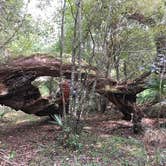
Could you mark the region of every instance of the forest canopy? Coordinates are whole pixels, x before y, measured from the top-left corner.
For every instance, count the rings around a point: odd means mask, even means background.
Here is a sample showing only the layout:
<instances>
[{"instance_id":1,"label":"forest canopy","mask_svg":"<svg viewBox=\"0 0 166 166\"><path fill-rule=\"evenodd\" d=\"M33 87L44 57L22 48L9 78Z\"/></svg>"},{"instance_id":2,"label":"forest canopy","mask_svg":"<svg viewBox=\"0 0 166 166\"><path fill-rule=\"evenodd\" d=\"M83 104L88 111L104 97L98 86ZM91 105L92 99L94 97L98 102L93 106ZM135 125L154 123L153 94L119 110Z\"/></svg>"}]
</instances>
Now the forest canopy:
<instances>
[{"instance_id":1,"label":"forest canopy","mask_svg":"<svg viewBox=\"0 0 166 166\"><path fill-rule=\"evenodd\" d=\"M99 67L106 75L110 75L118 80L130 79L137 76L144 71L150 69L157 53L155 44L157 36L164 35L165 33L165 1L161 0L157 1L153 0L140 1L130 0L116 1L112 0L96 1L91 0L89 1L83 1L81 7L81 45L82 49L81 60ZM38 52L47 52L55 54L56 57L61 48L60 40L61 22L60 16L63 11L61 1L53 1L47 0L46 2L38 1L32 5L32 1L24 1L13 0L9 1L1 1L0 5L1 9L0 39L1 59L5 59L5 56L17 56L21 54L28 55ZM75 45L73 37L75 28L75 16L77 12L75 1L69 0L66 1L64 27L64 46L63 51L70 60ZM40 12L36 15L33 13L34 9ZM52 14L47 14L49 9ZM45 15L44 19L40 18ZM76 40L79 40L77 35Z\"/></svg>"}]
</instances>

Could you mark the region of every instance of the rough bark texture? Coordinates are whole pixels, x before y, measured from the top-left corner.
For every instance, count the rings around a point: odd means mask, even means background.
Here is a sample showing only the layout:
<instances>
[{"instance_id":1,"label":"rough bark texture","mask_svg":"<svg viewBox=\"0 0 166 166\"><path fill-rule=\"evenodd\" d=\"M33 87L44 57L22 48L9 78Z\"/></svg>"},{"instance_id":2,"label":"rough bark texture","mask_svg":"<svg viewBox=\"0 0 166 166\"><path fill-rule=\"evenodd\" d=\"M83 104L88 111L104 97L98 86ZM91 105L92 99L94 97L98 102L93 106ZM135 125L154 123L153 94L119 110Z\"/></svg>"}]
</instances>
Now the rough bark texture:
<instances>
[{"instance_id":1,"label":"rough bark texture","mask_svg":"<svg viewBox=\"0 0 166 166\"><path fill-rule=\"evenodd\" d=\"M32 85L32 81L41 76L45 76L60 77L60 71L61 61L58 60L45 54L37 54L29 57L23 57L10 61L6 64L0 66L0 104L8 106L16 110L21 110L26 113L41 116L47 115L55 113L59 114L61 110L59 110L55 105L50 102L49 98L42 98L38 88ZM96 68L89 66L82 66L81 69L81 77L83 81L86 81L87 88L91 88L96 80L96 92L97 92L106 97L119 108L120 111L124 114L126 119L131 120L131 113L136 114L135 104L136 100L136 94L144 90L145 79L151 72L145 73L141 76L133 81L127 82L118 83L110 78L104 78L103 75L98 72ZM71 79L72 64L62 64L62 75L68 79ZM76 65L75 79L77 79L78 73L78 68Z\"/></svg>"},{"instance_id":2,"label":"rough bark texture","mask_svg":"<svg viewBox=\"0 0 166 166\"><path fill-rule=\"evenodd\" d=\"M156 39L157 57L156 55L155 63L154 66L155 64L155 69L157 74L160 74L160 76L163 80L166 79L166 35L164 34L157 36Z\"/></svg>"},{"instance_id":3,"label":"rough bark texture","mask_svg":"<svg viewBox=\"0 0 166 166\"><path fill-rule=\"evenodd\" d=\"M10 107L15 109L16 110L21 110L25 112L26 113L40 115L47 115L54 112L54 113L58 113L58 109L54 105L50 103L49 98L48 99L44 98L42 98L38 88L31 84L36 78L42 76L46 76L59 77L60 75L60 66L61 62L52 57L48 57L48 55L40 55L36 54L38 55L32 55L31 57L21 58L16 59L7 63L8 64L2 65L0 67L0 104L2 104ZM62 74L68 79L70 79L71 75L71 68L72 66L68 64L64 64L63 66L62 64ZM85 70L91 68L89 67L83 67ZM82 74L83 78L86 73L84 72L85 73ZM96 70L93 67L92 70ZM91 77L91 75L88 76Z\"/></svg>"}]
</instances>

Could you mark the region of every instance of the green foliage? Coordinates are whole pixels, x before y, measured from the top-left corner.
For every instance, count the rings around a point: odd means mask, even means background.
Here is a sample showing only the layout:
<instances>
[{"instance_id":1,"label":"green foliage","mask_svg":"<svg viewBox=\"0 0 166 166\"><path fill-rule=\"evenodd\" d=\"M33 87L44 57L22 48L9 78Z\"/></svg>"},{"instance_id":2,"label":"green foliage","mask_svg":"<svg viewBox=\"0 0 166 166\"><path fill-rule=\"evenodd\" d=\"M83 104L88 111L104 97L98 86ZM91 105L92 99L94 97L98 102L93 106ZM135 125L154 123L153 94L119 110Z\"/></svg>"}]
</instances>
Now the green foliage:
<instances>
[{"instance_id":1,"label":"green foliage","mask_svg":"<svg viewBox=\"0 0 166 166\"><path fill-rule=\"evenodd\" d=\"M0 118L3 118L4 114L5 116L5 111L0 111Z\"/></svg>"},{"instance_id":2,"label":"green foliage","mask_svg":"<svg viewBox=\"0 0 166 166\"><path fill-rule=\"evenodd\" d=\"M127 63L127 67L126 71L128 79L132 79L136 77L143 72L146 68L150 66L156 54L156 48L155 44L154 37L157 32L161 30L158 25L151 27L150 28L139 24L137 21L131 20L127 20L126 15L136 13L134 12L139 12L143 14L147 17L153 17L159 23L163 17L164 10L164 4L162 0L157 2L153 0L145 1L140 2L135 0L133 1L129 0L123 1L101 1L103 0L95 1L91 1L87 0L89 1L84 2L82 8L82 30L83 44L82 59L86 60L88 63L91 58L93 66L95 65L104 72L107 70L108 62L113 66L110 71L112 77L115 77L116 73L114 64L119 60L119 69L120 79L124 79L124 75L123 62L126 61ZM74 24L74 20L73 15L76 12L75 7L75 2L72 0L67 1L67 6L65 18L65 30L64 39L65 43L64 52L68 53L72 53L73 40ZM60 46L59 41L57 41L52 48L55 51L60 51ZM107 49L114 50L112 54Z\"/></svg>"},{"instance_id":3,"label":"green foliage","mask_svg":"<svg viewBox=\"0 0 166 166\"><path fill-rule=\"evenodd\" d=\"M149 103L154 101L155 100L156 92L154 92L154 91L150 89L147 89L145 90L139 94L138 94L137 98L137 102L142 104L145 103L149 102Z\"/></svg>"},{"instance_id":4,"label":"green foliage","mask_svg":"<svg viewBox=\"0 0 166 166\"><path fill-rule=\"evenodd\" d=\"M39 85L39 90L42 96L48 96L49 94L49 90L47 86L45 85Z\"/></svg>"},{"instance_id":5,"label":"green foliage","mask_svg":"<svg viewBox=\"0 0 166 166\"><path fill-rule=\"evenodd\" d=\"M66 141L66 147L68 147L72 149L73 150L81 150L83 146L82 142L81 144L80 141L80 136L76 134L72 134Z\"/></svg>"},{"instance_id":6,"label":"green foliage","mask_svg":"<svg viewBox=\"0 0 166 166\"><path fill-rule=\"evenodd\" d=\"M139 94L138 95L137 102L140 103L154 102L158 102L163 99L165 95L166 97L166 80L163 80L158 77L160 76L153 75L153 76L150 80L146 90L145 90Z\"/></svg>"},{"instance_id":7,"label":"green foliage","mask_svg":"<svg viewBox=\"0 0 166 166\"><path fill-rule=\"evenodd\" d=\"M15 158L16 154L16 152L15 151L11 151L9 155L9 159L12 160Z\"/></svg>"},{"instance_id":8,"label":"green foliage","mask_svg":"<svg viewBox=\"0 0 166 166\"><path fill-rule=\"evenodd\" d=\"M22 54L27 55L32 53L33 52L37 51L35 47L35 35L31 34L32 35L28 34L29 35L23 34L18 34L17 38L18 39L14 41L10 44L10 48L15 55Z\"/></svg>"},{"instance_id":9,"label":"green foliage","mask_svg":"<svg viewBox=\"0 0 166 166\"><path fill-rule=\"evenodd\" d=\"M41 77L41 80L40 78L34 81L33 80L33 85L39 88L39 90L42 96L49 96L52 92L52 94L56 91L57 87L57 81L55 79L48 77Z\"/></svg>"},{"instance_id":10,"label":"green foliage","mask_svg":"<svg viewBox=\"0 0 166 166\"><path fill-rule=\"evenodd\" d=\"M16 0L12 0L8 1L1 1L0 4L0 21L1 19L0 27L0 46L3 42L4 45L4 41L5 41L10 38L20 25L21 21L21 10L23 7L23 1L21 0L20 1Z\"/></svg>"},{"instance_id":11,"label":"green foliage","mask_svg":"<svg viewBox=\"0 0 166 166\"><path fill-rule=\"evenodd\" d=\"M150 90L157 92L155 93L159 93L157 94L161 96L164 95L162 96L166 95L166 80L161 78L157 75L154 75L150 81L149 84L149 89L152 89Z\"/></svg>"},{"instance_id":12,"label":"green foliage","mask_svg":"<svg viewBox=\"0 0 166 166\"><path fill-rule=\"evenodd\" d=\"M154 38L157 34L165 32L165 27L162 23L165 13L165 5L163 0L156 1L154 0L142 1L130 0L121 1L107 0L106 1L100 0L97 1L93 0L88 0L83 2L82 9L82 36L83 40L82 47L83 47L82 54L82 59L89 63L90 59L92 64L97 66L102 72L106 72L109 62L111 67L110 71L111 77L115 77L117 73L115 67L118 60L119 66L119 74L121 80L125 79L123 62L127 62L127 66L126 71L128 80L134 78L140 74L150 66L156 54L156 48ZM4 10L0 12L2 19L2 25L0 25L0 46L6 39L10 38L15 31L17 32L12 39L7 45L7 47L11 53L15 55L20 54L28 55L37 52L51 52L55 53L60 51L60 45L59 41L56 37L59 30L55 29L55 25L61 27L56 21L60 19L61 11L55 17L59 19L52 18L48 20L37 22L33 19L31 15L26 13L24 1L12 0L14 1L3 1L2 5ZM64 35L64 52L70 54L71 54L73 46L74 18L76 11L75 1L71 0L67 2L65 14ZM139 12L143 14L147 17L153 18L157 23L152 27L148 27L140 24L136 21L127 19L127 15L134 14L132 13ZM43 9L49 6L49 2L47 3L40 3ZM17 31L16 30L18 26L23 19L23 23ZM6 10L7 15L4 14ZM109 49L114 51L110 52Z\"/></svg>"},{"instance_id":13,"label":"green foliage","mask_svg":"<svg viewBox=\"0 0 166 166\"><path fill-rule=\"evenodd\" d=\"M79 150L80 151L82 149L83 145L84 144L80 143L80 136L76 133L74 129L75 127L76 126L70 123L68 123L68 119L65 119L64 122L63 122L61 117L57 115L52 115L53 120L54 119L53 123L59 126L60 126L62 131L60 136L59 137L60 144L65 148L68 148L75 151L75 150ZM69 120L71 120L70 118Z\"/></svg>"},{"instance_id":14,"label":"green foliage","mask_svg":"<svg viewBox=\"0 0 166 166\"><path fill-rule=\"evenodd\" d=\"M56 124L61 127L63 127L63 125L62 118L60 116L53 114L55 115L50 116L54 119L54 124Z\"/></svg>"},{"instance_id":15,"label":"green foliage","mask_svg":"<svg viewBox=\"0 0 166 166\"><path fill-rule=\"evenodd\" d=\"M112 136L109 138L104 139L102 138L98 138L97 142L95 144L93 149L92 147L90 151L90 155L96 158L101 158L105 165L127 165L125 164L132 165L144 165L146 162L146 152L144 148L144 145L139 141L131 137L127 138L122 137L118 136Z\"/></svg>"}]
</instances>

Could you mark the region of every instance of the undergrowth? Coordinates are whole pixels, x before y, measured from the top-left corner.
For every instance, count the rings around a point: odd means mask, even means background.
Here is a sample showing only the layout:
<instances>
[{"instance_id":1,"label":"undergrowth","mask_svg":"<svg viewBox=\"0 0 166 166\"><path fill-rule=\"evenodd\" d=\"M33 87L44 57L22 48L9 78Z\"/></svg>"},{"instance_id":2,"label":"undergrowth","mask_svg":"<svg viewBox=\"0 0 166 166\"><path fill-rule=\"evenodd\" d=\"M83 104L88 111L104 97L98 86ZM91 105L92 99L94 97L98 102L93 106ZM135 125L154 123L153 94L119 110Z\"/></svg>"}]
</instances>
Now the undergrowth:
<instances>
[{"instance_id":1,"label":"undergrowth","mask_svg":"<svg viewBox=\"0 0 166 166\"><path fill-rule=\"evenodd\" d=\"M72 165L75 166L80 166L84 165L89 166L108 166L106 165L113 166L164 166L166 163L166 149L159 149L154 152L154 154L149 156L143 143L143 142L132 137L125 138L120 136L111 136L107 138L102 137L95 134L89 133L88 133L84 131L80 134L79 139L79 143L83 145L81 149L73 151L71 148L62 148L62 146L57 144L53 146L52 144L48 145L52 148L47 151L47 156L51 154L52 158L48 161L46 162L50 162L52 164L59 164L62 166ZM35 162L39 164L40 163L38 159L43 155L43 150L42 152L35 161L31 162L33 163ZM51 153L56 150L56 155Z\"/></svg>"}]
</instances>

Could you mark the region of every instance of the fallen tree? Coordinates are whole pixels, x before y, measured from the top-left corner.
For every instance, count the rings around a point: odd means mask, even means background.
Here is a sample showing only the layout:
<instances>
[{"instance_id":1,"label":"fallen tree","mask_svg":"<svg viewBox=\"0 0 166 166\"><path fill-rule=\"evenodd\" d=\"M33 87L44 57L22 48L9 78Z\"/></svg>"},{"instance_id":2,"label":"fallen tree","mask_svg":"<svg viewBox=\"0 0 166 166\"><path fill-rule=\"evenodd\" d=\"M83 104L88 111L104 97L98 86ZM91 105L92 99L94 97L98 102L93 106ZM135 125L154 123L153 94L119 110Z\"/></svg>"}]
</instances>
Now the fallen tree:
<instances>
[{"instance_id":1,"label":"fallen tree","mask_svg":"<svg viewBox=\"0 0 166 166\"><path fill-rule=\"evenodd\" d=\"M0 104L8 106L16 110L21 110L26 113L30 114L34 114L39 116L43 116L55 113L55 114L59 114L61 110L58 109L55 104L51 103L49 98L43 98L40 93L39 89L31 83L38 77L43 76L60 77L61 72L66 79L71 79L72 65L63 63L63 64L58 60L45 54L36 54L29 57L22 57L12 60L5 64L0 66ZM108 98L111 102L115 104L118 109L125 115L125 119L130 120L133 113L133 122L136 124L140 123L142 116L141 112L137 109L136 104L136 95L145 89L145 85L146 79L150 74L150 72L145 73L138 78L132 81L118 83L110 78L104 78L102 74L94 67L88 66L82 66L79 72L80 68L76 65L75 76L75 80L81 72L81 79L85 81L86 79L86 84L87 88L91 88L95 82L96 86L95 91L100 94ZM62 72L59 70L62 69Z\"/></svg>"}]
</instances>

